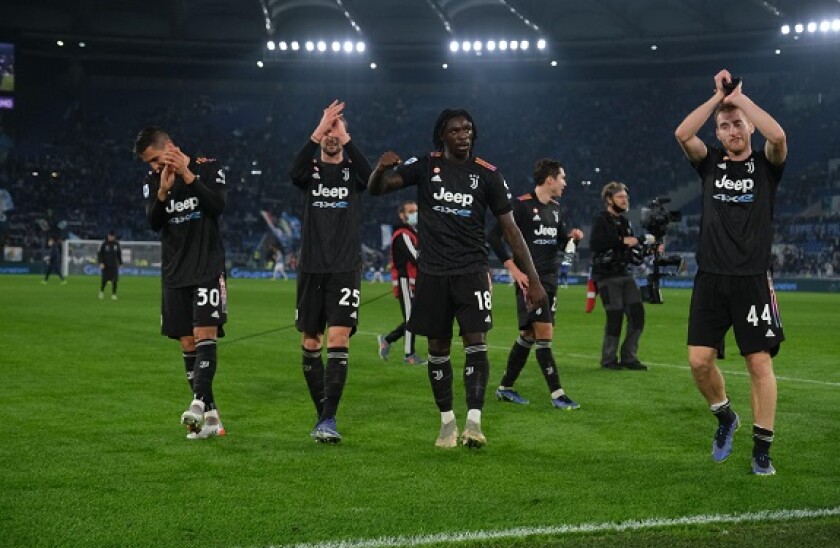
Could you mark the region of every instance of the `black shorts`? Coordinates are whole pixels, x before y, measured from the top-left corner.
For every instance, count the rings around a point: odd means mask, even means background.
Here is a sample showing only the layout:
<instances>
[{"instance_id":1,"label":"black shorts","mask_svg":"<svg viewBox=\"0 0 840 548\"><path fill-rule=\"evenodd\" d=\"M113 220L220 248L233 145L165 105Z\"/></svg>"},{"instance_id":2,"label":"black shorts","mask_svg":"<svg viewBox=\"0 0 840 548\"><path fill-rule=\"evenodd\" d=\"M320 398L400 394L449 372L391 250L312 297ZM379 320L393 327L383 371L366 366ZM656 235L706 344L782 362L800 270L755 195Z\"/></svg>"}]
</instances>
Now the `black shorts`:
<instances>
[{"instance_id":1,"label":"black shorts","mask_svg":"<svg viewBox=\"0 0 840 548\"><path fill-rule=\"evenodd\" d=\"M349 327L355 328L358 323L361 270L347 272L331 273L316 273L298 272L297 280L296 328L301 332L311 334L323 334L327 325Z\"/></svg>"},{"instance_id":2,"label":"black shorts","mask_svg":"<svg viewBox=\"0 0 840 548\"><path fill-rule=\"evenodd\" d=\"M698 271L694 281L691 303L688 333L688 345L718 348L730 326L734 329L735 337L742 356L758 352L769 352L772 357L777 354L781 343L785 340L777 302L769 273L745 276L713 274Z\"/></svg>"},{"instance_id":3,"label":"black shorts","mask_svg":"<svg viewBox=\"0 0 840 548\"><path fill-rule=\"evenodd\" d=\"M517 284L515 284L515 294L517 309L518 324L520 330L527 330L535 322L555 324L556 300L556 287L542 283L547 295L547 301L550 305L530 311L528 310L525 296Z\"/></svg>"},{"instance_id":4,"label":"black shorts","mask_svg":"<svg viewBox=\"0 0 840 548\"><path fill-rule=\"evenodd\" d=\"M163 335L176 339L187 336L192 336L194 327L203 327L218 326L218 338L224 337L224 331L222 327L227 318L227 295L224 274L218 278L199 285L175 288L162 287L161 331Z\"/></svg>"},{"instance_id":5,"label":"black shorts","mask_svg":"<svg viewBox=\"0 0 840 548\"><path fill-rule=\"evenodd\" d=\"M119 277L119 268L107 268L107 267L101 270L102 281L108 281L117 282Z\"/></svg>"},{"instance_id":6,"label":"black shorts","mask_svg":"<svg viewBox=\"0 0 840 548\"><path fill-rule=\"evenodd\" d=\"M460 328L459 335L488 332L492 327L492 287L489 272L484 272L454 275L437 275L420 273L417 277L414 307L407 325L408 331L434 339L451 339L453 334L453 320L457 318Z\"/></svg>"}]
</instances>

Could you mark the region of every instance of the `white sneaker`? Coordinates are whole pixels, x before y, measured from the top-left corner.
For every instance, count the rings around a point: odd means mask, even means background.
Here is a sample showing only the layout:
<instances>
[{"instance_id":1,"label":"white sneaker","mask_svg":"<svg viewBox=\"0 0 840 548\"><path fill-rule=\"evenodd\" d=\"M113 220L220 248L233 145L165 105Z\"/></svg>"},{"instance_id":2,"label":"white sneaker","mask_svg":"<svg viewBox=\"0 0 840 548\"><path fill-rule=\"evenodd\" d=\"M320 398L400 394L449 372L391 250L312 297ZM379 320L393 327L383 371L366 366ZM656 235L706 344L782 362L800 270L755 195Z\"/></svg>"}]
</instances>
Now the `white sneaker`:
<instances>
[{"instance_id":1,"label":"white sneaker","mask_svg":"<svg viewBox=\"0 0 840 548\"><path fill-rule=\"evenodd\" d=\"M101 290L98 295L99 300L104 299L104 294Z\"/></svg>"},{"instance_id":2,"label":"white sneaker","mask_svg":"<svg viewBox=\"0 0 840 548\"><path fill-rule=\"evenodd\" d=\"M113 300L117 300L118 298L116 294L112 294L111 299Z\"/></svg>"},{"instance_id":3,"label":"white sneaker","mask_svg":"<svg viewBox=\"0 0 840 548\"><path fill-rule=\"evenodd\" d=\"M187 439L205 439L217 436L225 436L226 432L220 420L218 409L213 409L204 413L204 424L199 431L191 431L186 435Z\"/></svg>"},{"instance_id":4,"label":"white sneaker","mask_svg":"<svg viewBox=\"0 0 840 548\"><path fill-rule=\"evenodd\" d=\"M442 448L453 448L457 446L459 432L455 420L444 423L442 422L438 438L436 439L435 446Z\"/></svg>"},{"instance_id":5,"label":"white sneaker","mask_svg":"<svg viewBox=\"0 0 840 548\"><path fill-rule=\"evenodd\" d=\"M204 410L204 403L200 400L193 400L188 410L181 415L181 424L185 425L190 432L199 433L204 425L205 421Z\"/></svg>"},{"instance_id":6,"label":"white sneaker","mask_svg":"<svg viewBox=\"0 0 840 548\"><path fill-rule=\"evenodd\" d=\"M486 438L482 432L480 424L473 421L467 420L465 426L462 437L462 444L467 447L478 449L484 447L486 444Z\"/></svg>"}]
</instances>

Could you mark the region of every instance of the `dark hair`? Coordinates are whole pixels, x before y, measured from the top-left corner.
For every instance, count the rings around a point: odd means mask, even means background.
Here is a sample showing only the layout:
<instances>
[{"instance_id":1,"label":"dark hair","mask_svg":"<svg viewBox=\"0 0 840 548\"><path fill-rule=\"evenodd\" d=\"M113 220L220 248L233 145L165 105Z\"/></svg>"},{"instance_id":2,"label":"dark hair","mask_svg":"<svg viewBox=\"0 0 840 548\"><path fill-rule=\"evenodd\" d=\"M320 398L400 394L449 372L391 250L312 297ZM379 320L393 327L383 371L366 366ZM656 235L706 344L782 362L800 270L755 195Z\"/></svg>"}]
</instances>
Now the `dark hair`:
<instances>
[{"instance_id":1,"label":"dark hair","mask_svg":"<svg viewBox=\"0 0 840 548\"><path fill-rule=\"evenodd\" d=\"M543 184L548 177L557 177L563 167L560 161L547 158L544 158L537 161L535 165L535 169L533 177L536 185L539 186Z\"/></svg>"},{"instance_id":2,"label":"dark hair","mask_svg":"<svg viewBox=\"0 0 840 548\"><path fill-rule=\"evenodd\" d=\"M399 215L405 212L406 208L409 204L415 204L416 206L416 201L412 200L408 200L400 204L398 211Z\"/></svg>"},{"instance_id":3,"label":"dark hair","mask_svg":"<svg viewBox=\"0 0 840 548\"><path fill-rule=\"evenodd\" d=\"M154 126L147 126L138 133L133 146L133 153L138 157L150 146L162 143L169 139L168 134L161 128Z\"/></svg>"},{"instance_id":4,"label":"dark hair","mask_svg":"<svg viewBox=\"0 0 840 548\"><path fill-rule=\"evenodd\" d=\"M602 201L606 202L607 198L611 198L615 194L619 193L623 191L627 192L627 187L624 183L613 181L604 186L601 193Z\"/></svg>"},{"instance_id":5,"label":"dark hair","mask_svg":"<svg viewBox=\"0 0 840 548\"><path fill-rule=\"evenodd\" d=\"M469 121L472 125L472 138L470 154L478 136L476 124L469 112L465 109L459 108L451 109L447 108L442 111L438 117L435 123L433 135L433 143L437 151L443 151L443 140L441 135L448 121L457 117L463 117Z\"/></svg>"}]
</instances>

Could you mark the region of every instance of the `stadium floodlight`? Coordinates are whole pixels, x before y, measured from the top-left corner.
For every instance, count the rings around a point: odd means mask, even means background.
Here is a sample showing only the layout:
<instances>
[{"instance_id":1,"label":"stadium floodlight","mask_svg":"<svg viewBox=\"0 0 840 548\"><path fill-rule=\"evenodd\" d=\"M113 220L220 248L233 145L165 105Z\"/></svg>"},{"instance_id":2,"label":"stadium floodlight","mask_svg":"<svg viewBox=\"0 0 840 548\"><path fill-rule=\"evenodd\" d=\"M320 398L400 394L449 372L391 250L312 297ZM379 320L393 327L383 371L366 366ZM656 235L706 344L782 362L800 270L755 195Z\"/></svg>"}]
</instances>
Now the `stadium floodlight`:
<instances>
[{"instance_id":1,"label":"stadium floodlight","mask_svg":"<svg viewBox=\"0 0 840 548\"><path fill-rule=\"evenodd\" d=\"M448 69L448 65L447 63L443 63L442 66L443 69L446 70Z\"/></svg>"},{"instance_id":2,"label":"stadium floodlight","mask_svg":"<svg viewBox=\"0 0 840 548\"><path fill-rule=\"evenodd\" d=\"M657 51L658 49L658 45L654 44L653 43L650 47L651 50L653 51Z\"/></svg>"},{"instance_id":3,"label":"stadium floodlight","mask_svg":"<svg viewBox=\"0 0 840 548\"><path fill-rule=\"evenodd\" d=\"M355 48L355 49L357 53L363 53L366 49L366 44L361 41L356 43Z\"/></svg>"},{"instance_id":4,"label":"stadium floodlight","mask_svg":"<svg viewBox=\"0 0 840 548\"><path fill-rule=\"evenodd\" d=\"M555 60L552 60L550 64L552 67L556 67L558 64L559 63Z\"/></svg>"},{"instance_id":5,"label":"stadium floodlight","mask_svg":"<svg viewBox=\"0 0 840 548\"><path fill-rule=\"evenodd\" d=\"M506 51L508 48L508 42L505 40L501 40L499 43L499 50L502 51Z\"/></svg>"},{"instance_id":6,"label":"stadium floodlight","mask_svg":"<svg viewBox=\"0 0 840 548\"><path fill-rule=\"evenodd\" d=\"M327 47L326 43L322 40L317 42L317 49L320 53L326 51Z\"/></svg>"},{"instance_id":7,"label":"stadium floodlight","mask_svg":"<svg viewBox=\"0 0 840 548\"><path fill-rule=\"evenodd\" d=\"M264 65L263 61L260 60L256 62L257 67L262 68L264 67Z\"/></svg>"},{"instance_id":8,"label":"stadium floodlight","mask_svg":"<svg viewBox=\"0 0 840 548\"><path fill-rule=\"evenodd\" d=\"M790 26L786 24L781 27L781 33L784 35L788 35L790 32Z\"/></svg>"},{"instance_id":9,"label":"stadium floodlight","mask_svg":"<svg viewBox=\"0 0 840 548\"><path fill-rule=\"evenodd\" d=\"M539 39L537 42L537 46L538 50L545 50L546 46L546 40L544 39Z\"/></svg>"},{"instance_id":10,"label":"stadium floodlight","mask_svg":"<svg viewBox=\"0 0 840 548\"><path fill-rule=\"evenodd\" d=\"M797 34L800 33L804 32L804 25L800 23L801 24L796 24L794 27L794 29Z\"/></svg>"},{"instance_id":11,"label":"stadium floodlight","mask_svg":"<svg viewBox=\"0 0 840 548\"><path fill-rule=\"evenodd\" d=\"M775 52L776 55L780 55L781 54L781 50L780 49L776 49Z\"/></svg>"},{"instance_id":12,"label":"stadium floodlight","mask_svg":"<svg viewBox=\"0 0 840 548\"><path fill-rule=\"evenodd\" d=\"M354 48L353 43L350 41L345 41L343 44L343 49L345 53L352 53Z\"/></svg>"},{"instance_id":13,"label":"stadium floodlight","mask_svg":"<svg viewBox=\"0 0 840 548\"><path fill-rule=\"evenodd\" d=\"M308 52L314 51L315 47L315 46L314 42L310 41L308 41L305 43L305 47L306 51L310 51Z\"/></svg>"},{"instance_id":14,"label":"stadium floodlight","mask_svg":"<svg viewBox=\"0 0 840 548\"><path fill-rule=\"evenodd\" d=\"M370 68L373 70L375 70L377 68L377 64L375 62L371 62L370 64Z\"/></svg>"},{"instance_id":15,"label":"stadium floodlight","mask_svg":"<svg viewBox=\"0 0 840 548\"><path fill-rule=\"evenodd\" d=\"M483 45L481 41L475 40L477 41L474 41L472 46L474 51L478 52L482 50Z\"/></svg>"},{"instance_id":16,"label":"stadium floodlight","mask_svg":"<svg viewBox=\"0 0 840 548\"><path fill-rule=\"evenodd\" d=\"M824 20L820 22L819 29L821 32L828 32L831 28L831 22L827 20Z\"/></svg>"},{"instance_id":17,"label":"stadium floodlight","mask_svg":"<svg viewBox=\"0 0 840 548\"><path fill-rule=\"evenodd\" d=\"M273 40L269 40L268 42L267 40L266 46L269 51L274 51L276 47L276 45L274 41Z\"/></svg>"},{"instance_id":18,"label":"stadium floodlight","mask_svg":"<svg viewBox=\"0 0 840 548\"><path fill-rule=\"evenodd\" d=\"M62 47L64 46L64 42L61 40L57 40L56 43L58 47Z\"/></svg>"},{"instance_id":19,"label":"stadium floodlight","mask_svg":"<svg viewBox=\"0 0 840 548\"><path fill-rule=\"evenodd\" d=\"M496 50L496 42L492 40L489 40L486 44L486 49L491 52Z\"/></svg>"},{"instance_id":20,"label":"stadium floodlight","mask_svg":"<svg viewBox=\"0 0 840 548\"><path fill-rule=\"evenodd\" d=\"M816 32L817 28L817 23L815 22L809 22L807 26L807 32L812 33Z\"/></svg>"},{"instance_id":21,"label":"stadium floodlight","mask_svg":"<svg viewBox=\"0 0 840 548\"><path fill-rule=\"evenodd\" d=\"M456 41L451 41L449 45L449 50L454 53L458 52L460 48L460 44Z\"/></svg>"},{"instance_id":22,"label":"stadium floodlight","mask_svg":"<svg viewBox=\"0 0 840 548\"><path fill-rule=\"evenodd\" d=\"M520 42L520 49L524 51L528 50L528 49L530 45L528 40L524 40Z\"/></svg>"},{"instance_id":23,"label":"stadium floodlight","mask_svg":"<svg viewBox=\"0 0 840 548\"><path fill-rule=\"evenodd\" d=\"M341 44L337 41L333 41L331 45L331 47L332 51L337 53L337 52L341 51Z\"/></svg>"},{"instance_id":24,"label":"stadium floodlight","mask_svg":"<svg viewBox=\"0 0 840 548\"><path fill-rule=\"evenodd\" d=\"M294 51L298 51L300 47L299 42L296 41L292 41L291 44L291 49Z\"/></svg>"},{"instance_id":25,"label":"stadium floodlight","mask_svg":"<svg viewBox=\"0 0 840 548\"><path fill-rule=\"evenodd\" d=\"M468 41L464 41L461 46L463 51L468 52L471 50L471 43Z\"/></svg>"},{"instance_id":26,"label":"stadium floodlight","mask_svg":"<svg viewBox=\"0 0 840 548\"><path fill-rule=\"evenodd\" d=\"M284 41L280 41L278 45L280 50L283 51L287 51L288 47L287 43Z\"/></svg>"},{"instance_id":27,"label":"stadium floodlight","mask_svg":"<svg viewBox=\"0 0 840 548\"><path fill-rule=\"evenodd\" d=\"M78 43L78 47L80 48L84 48L86 47L86 43L82 41Z\"/></svg>"},{"instance_id":28,"label":"stadium floodlight","mask_svg":"<svg viewBox=\"0 0 840 548\"><path fill-rule=\"evenodd\" d=\"M516 51L519 47L519 42L515 40L514 40L510 42L510 48L511 50Z\"/></svg>"},{"instance_id":29,"label":"stadium floodlight","mask_svg":"<svg viewBox=\"0 0 840 548\"><path fill-rule=\"evenodd\" d=\"M840 19L834 19L832 22L831 27L833 31L840 31Z\"/></svg>"}]
</instances>

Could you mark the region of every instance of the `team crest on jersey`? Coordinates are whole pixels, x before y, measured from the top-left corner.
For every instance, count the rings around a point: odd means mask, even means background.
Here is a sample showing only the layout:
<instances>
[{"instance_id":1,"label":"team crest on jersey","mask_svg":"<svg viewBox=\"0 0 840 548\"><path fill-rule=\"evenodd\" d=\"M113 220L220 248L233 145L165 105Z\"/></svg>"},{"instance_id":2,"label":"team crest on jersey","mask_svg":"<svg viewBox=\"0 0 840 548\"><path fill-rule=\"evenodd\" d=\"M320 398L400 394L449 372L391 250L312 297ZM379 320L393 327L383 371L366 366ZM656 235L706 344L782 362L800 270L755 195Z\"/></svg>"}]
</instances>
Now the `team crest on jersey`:
<instances>
[{"instance_id":1,"label":"team crest on jersey","mask_svg":"<svg viewBox=\"0 0 840 548\"><path fill-rule=\"evenodd\" d=\"M349 181L350 175L350 169L348 168L343 168L342 171L342 177L345 182Z\"/></svg>"},{"instance_id":2,"label":"team crest on jersey","mask_svg":"<svg viewBox=\"0 0 840 548\"><path fill-rule=\"evenodd\" d=\"M212 158L201 157L197 158L196 158L195 162L196 164L200 164L212 162L215 162L216 160Z\"/></svg>"},{"instance_id":3,"label":"team crest on jersey","mask_svg":"<svg viewBox=\"0 0 840 548\"><path fill-rule=\"evenodd\" d=\"M471 174L469 175L470 181L470 188L475 190L478 186L479 182L479 175L477 174Z\"/></svg>"},{"instance_id":4,"label":"team crest on jersey","mask_svg":"<svg viewBox=\"0 0 840 548\"><path fill-rule=\"evenodd\" d=\"M317 171L315 171L312 176L313 180L314 179L320 180L321 177Z\"/></svg>"},{"instance_id":5,"label":"team crest on jersey","mask_svg":"<svg viewBox=\"0 0 840 548\"><path fill-rule=\"evenodd\" d=\"M754 158L750 157L747 163L746 162L747 173L750 174L754 173L755 169Z\"/></svg>"},{"instance_id":6,"label":"team crest on jersey","mask_svg":"<svg viewBox=\"0 0 840 548\"><path fill-rule=\"evenodd\" d=\"M495 171L498 169L494 165L478 157L475 158L475 163L476 163L487 169L491 171Z\"/></svg>"},{"instance_id":7,"label":"team crest on jersey","mask_svg":"<svg viewBox=\"0 0 840 548\"><path fill-rule=\"evenodd\" d=\"M442 180L439 174L435 174L431 179L432 182L442 182Z\"/></svg>"}]
</instances>

